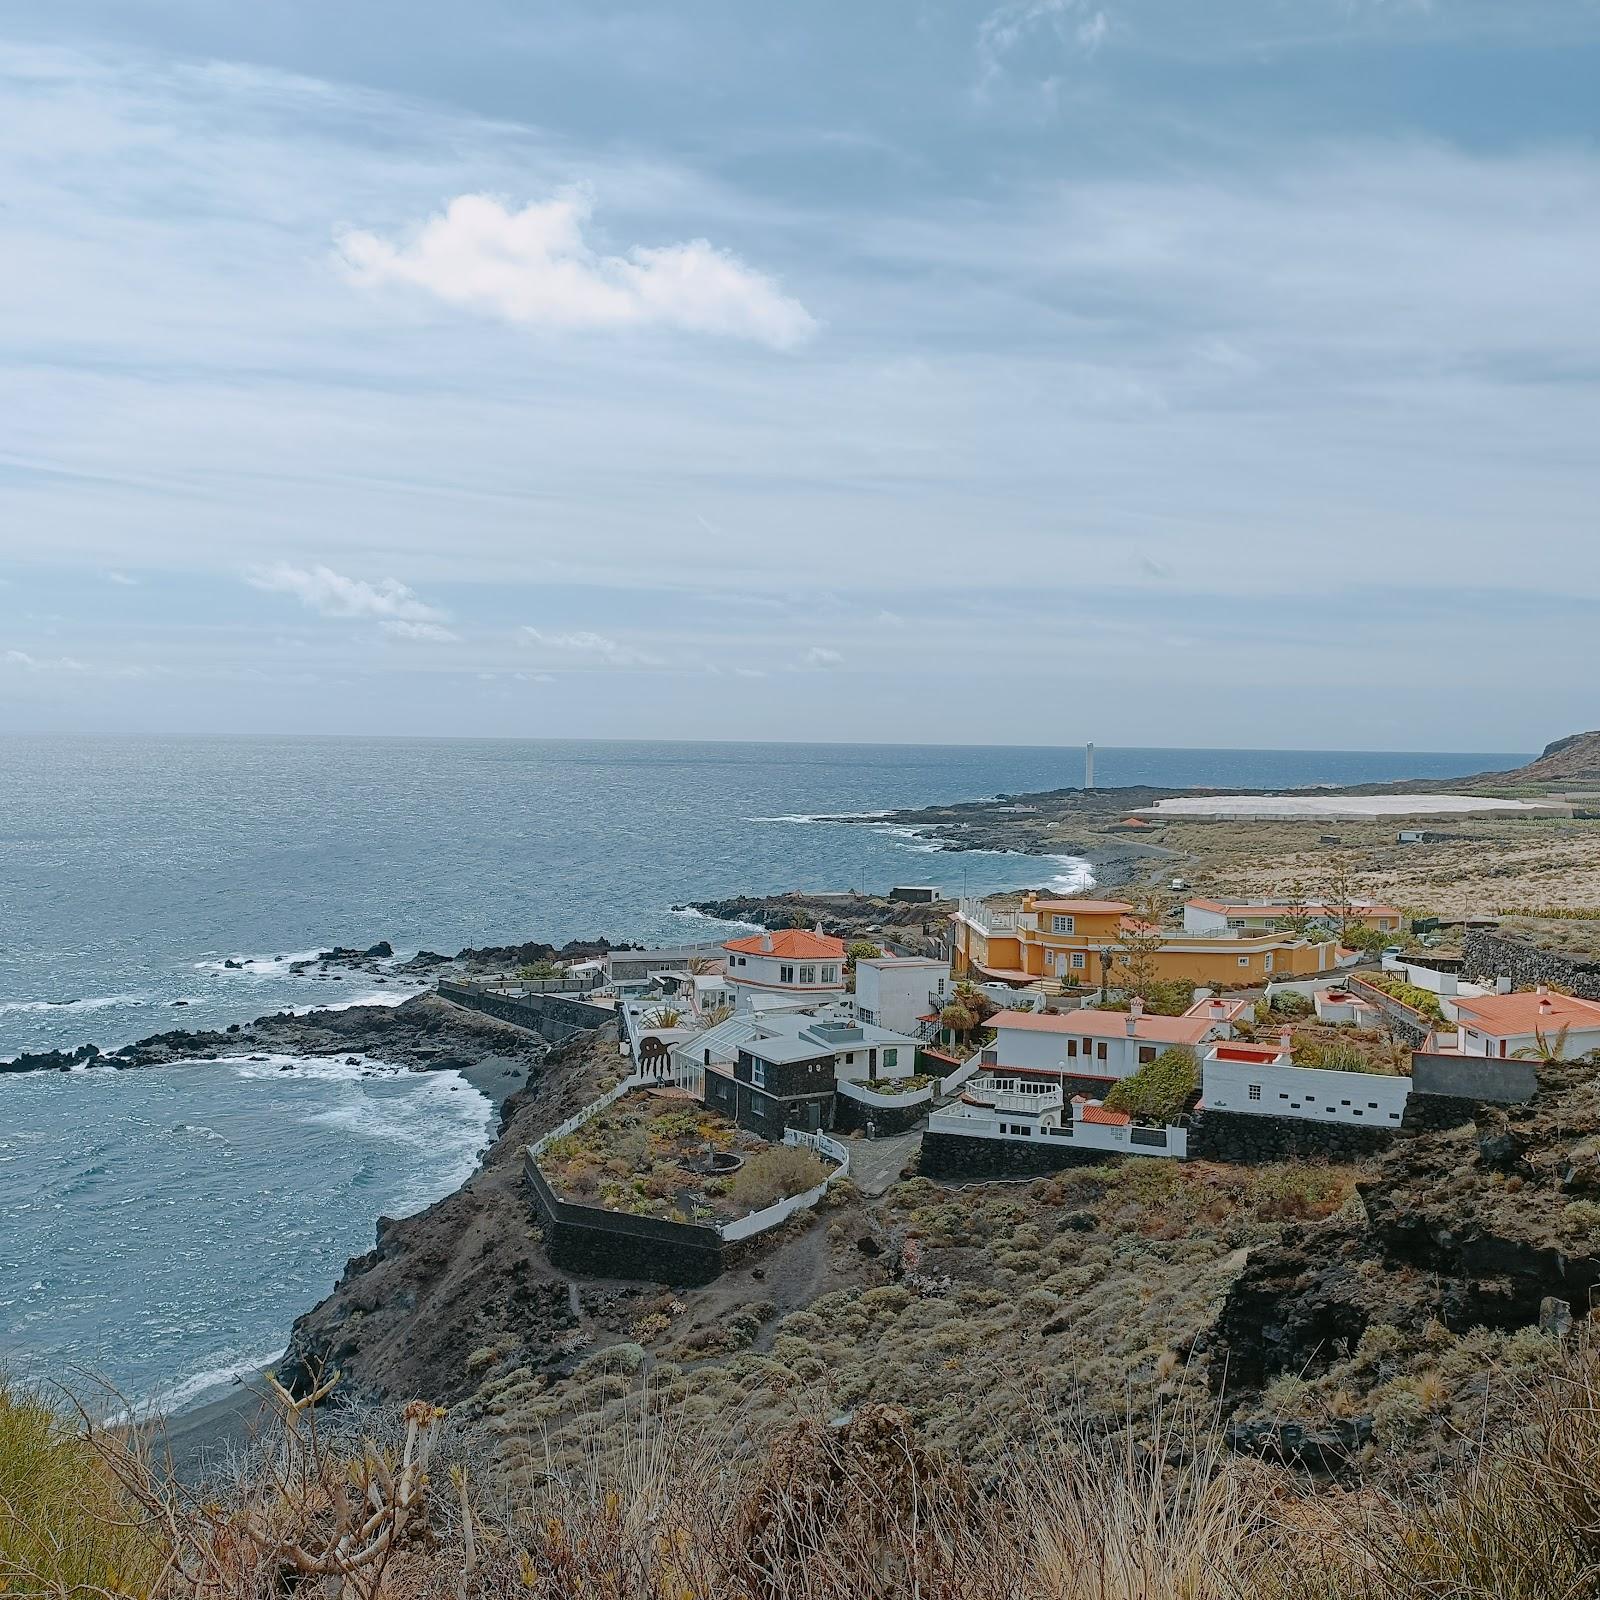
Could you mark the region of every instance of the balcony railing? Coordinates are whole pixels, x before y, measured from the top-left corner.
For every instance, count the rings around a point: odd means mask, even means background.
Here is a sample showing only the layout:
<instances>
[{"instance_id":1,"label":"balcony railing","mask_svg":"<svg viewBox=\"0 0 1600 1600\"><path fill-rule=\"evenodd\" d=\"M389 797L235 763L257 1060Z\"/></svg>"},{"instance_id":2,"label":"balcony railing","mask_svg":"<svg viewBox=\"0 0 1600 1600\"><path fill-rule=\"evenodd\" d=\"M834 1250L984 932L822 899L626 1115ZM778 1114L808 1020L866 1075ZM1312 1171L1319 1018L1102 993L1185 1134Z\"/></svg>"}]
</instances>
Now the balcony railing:
<instances>
[{"instance_id":1,"label":"balcony railing","mask_svg":"<svg viewBox=\"0 0 1600 1600\"><path fill-rule=\"evenodd\" d=\"M1064 1093L1060 1085L1026 1091L1011 1087L1002 1087L981 1075L964 1086L964 1095L998 1112L1037 1114L1043 1112L1061 1110L1064 1104Z\"/></svg>"}]
</instances>

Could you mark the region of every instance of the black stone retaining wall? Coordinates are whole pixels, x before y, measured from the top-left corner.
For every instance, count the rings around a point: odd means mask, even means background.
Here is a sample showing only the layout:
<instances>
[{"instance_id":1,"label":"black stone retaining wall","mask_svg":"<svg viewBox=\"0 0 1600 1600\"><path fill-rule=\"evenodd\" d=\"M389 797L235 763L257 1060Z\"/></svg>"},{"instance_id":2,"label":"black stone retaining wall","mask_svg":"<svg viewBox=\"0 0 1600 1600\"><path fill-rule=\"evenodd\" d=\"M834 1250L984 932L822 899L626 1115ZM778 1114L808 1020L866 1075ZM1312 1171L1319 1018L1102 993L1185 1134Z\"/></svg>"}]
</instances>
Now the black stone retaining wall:
<instances>
[{"instance_id":1,"label":"black stone retaining wall","mask_svg":"<svg viewBox=\"0 0 1600 1600\"><path fill-rule=\"evenodd\" d=\"M544 1179L530 1153L524 1160L524 1180L541 1224L546 1252L552 1263L564 1271L609 1277L641 1279L668 1284L701 1285L711 1282L724 1271L724 1246L720 1235L710 1227L646 1217L634 1217L567 1201L557 1196Z\"/></svg>"},{"instance_id":2,"label":"black stone retaining wall","mask_svg":"<svg viewBox=\"0 0 1600 1600\"><path fill-rule=\"evenodd\" d=\"M854 1100L841 1092L834 1096L834 1130L842 1132L864 1131L868 1120L872 1120L877 1135L886 1136L909 1131L930 1111L932 1099L921 1099L907 1105L891 1107L868 1106Z\"/></svg>"},{"instance_id":3,"label":"black stone retaining wall","mask_svg":"<svg viewBox=\"0 0 1600 1600\"><path fill-rule=\"evenodd\" d=\"M1000 1139L941 1132L927 1132L922 1139L918 1170L922 1176L949 1181L968 1182L1010 1177L1045 1176L1071 1167L1092 1166L1120 1162L1125 1158L1119 1153L1075 1148L1069 1140L1044 1136L1037 1139Z\"/></svg>"},{"instance_id":4,"label":"black stone retaining wall","mask_svg":"<svg viewBox=\"0 0 1600 1600\"><path fill-rule=\"evenodd\" d=\"M1514 987L1526 987L1544 983L1557 983L1583 998L1600 1001L1600 962L1550 951L1490 929L1468 928L1463 937L1463 976L1473 981L1491 985L1497 977L1510 977Z\"/></svg>"},{"instance_id":5,"label":"black stone retaining wall","mask_svg":"<svg viewBox=\"0 0 1600 1600\"><path fill-rule=\"evenodd\" d=\"M561 996L543 994L518 997L489 992L448 982L440 982L437 989L440 996L455 1003L535 1031L551 1043L559 1043L579 1033L617 1024L617 1014L613 1009Z\"/></svg>"},{"instance_id":6,"label":"black stone retaining wall","mask_svg":"<svg viewBox=\"0 0 1600 1600\"><path fill-rule=\"evenodd\" d=\"M1408 1099L1402 1118L1402 1128L1418 1132L1437 1132L1476 1122L1479 1114L1487 1108L1488 1102L1467 1097L1413 1093Z\"/></svg>"},{"instance_id":7,"label":"black stone retaining wall","mask_svg":"<svg viewBox=\"0 0 1600 1600\"><path fill-rule=\"evenodd\" d=\"M1254 1164L1290 1159L1323 1159L1334 1162L1359 1160L1388 1146L1399 1130L1393 1127L1367 1127L1297 1118L1213 1110L1206 1110L1195 1118L1188 1135L1188 1157L1237 1164Z\"/></svg>"}]
</instances>

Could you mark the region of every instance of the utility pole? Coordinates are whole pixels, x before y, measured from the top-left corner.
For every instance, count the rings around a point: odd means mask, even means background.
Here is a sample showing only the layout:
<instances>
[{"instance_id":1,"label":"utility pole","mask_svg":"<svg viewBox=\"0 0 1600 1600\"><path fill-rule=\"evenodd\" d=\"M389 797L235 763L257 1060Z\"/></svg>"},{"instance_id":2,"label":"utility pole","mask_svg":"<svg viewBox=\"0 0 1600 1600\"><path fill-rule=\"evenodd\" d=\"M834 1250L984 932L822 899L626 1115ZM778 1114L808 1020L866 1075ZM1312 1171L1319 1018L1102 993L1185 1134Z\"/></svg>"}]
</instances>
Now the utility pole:
<instances>
[{"instance_id":1,"label":"utility pole","mask_svg":"<svg viewBox=\"0 0 1600 1600\"><path fill-rule=\"evenodd\" d=\"M1095 788L1094 768L1095 752L1095 745L1091 742L1085 746L1085 766L1084 789L1089 792Z\"/></svg>"}]
</instances>

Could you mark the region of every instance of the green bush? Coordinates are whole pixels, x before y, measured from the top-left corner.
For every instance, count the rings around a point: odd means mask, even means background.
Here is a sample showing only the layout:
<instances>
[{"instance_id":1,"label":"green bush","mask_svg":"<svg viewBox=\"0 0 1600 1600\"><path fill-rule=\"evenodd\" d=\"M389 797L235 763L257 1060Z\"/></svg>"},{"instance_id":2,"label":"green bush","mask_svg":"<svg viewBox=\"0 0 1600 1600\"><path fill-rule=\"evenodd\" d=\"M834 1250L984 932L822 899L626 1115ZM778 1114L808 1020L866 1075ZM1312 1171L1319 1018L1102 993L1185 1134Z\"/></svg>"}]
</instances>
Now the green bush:
<instances>
[{"instance_id":1,"label":"green bush","mask_svg":"<svg viewBox=\"0 0 1600 1600\"><path fill-rule=\"evenodd\" d=\"M1198 1084L1198 1070L1194 1053L1185 1047L1172 1046L1116 1084L1104 1100L1108 1109L1125 1112L1136 1118L1168 1123L1176 1119Z\"/></svg>"}]
</instances>

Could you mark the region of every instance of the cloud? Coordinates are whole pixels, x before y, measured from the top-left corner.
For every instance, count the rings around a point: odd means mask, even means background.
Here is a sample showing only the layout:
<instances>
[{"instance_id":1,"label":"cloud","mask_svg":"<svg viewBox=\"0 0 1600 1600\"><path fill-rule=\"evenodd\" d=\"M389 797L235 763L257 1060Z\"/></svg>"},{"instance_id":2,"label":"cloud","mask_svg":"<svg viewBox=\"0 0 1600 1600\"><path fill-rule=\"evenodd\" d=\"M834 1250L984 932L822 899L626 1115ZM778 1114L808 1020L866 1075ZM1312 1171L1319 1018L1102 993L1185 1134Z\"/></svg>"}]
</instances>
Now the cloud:
<instances>
[{"instance_id":1,"label":"cloud","mask_svg":"<svg viewBox=\"0 0 1600 1600\"><path fill-rule=\"evenodd\" d=\"M736 667L732 670L735 676L747 679L763 679L768 675L764 670L746 667Z\"/></svg>"},{"instance_id":2,"label":"cloud","mask_svg":"<svg viewBox=\"0 0 1600 1600\"><path fill-rule=\"evenodd\" d=\"M90 670L87 664L72 657L44 658L36 657L21 650L12 648L0 653L0 664L18 668L29 673L51 672L84 673Z\"/></svg>"},{"instance_id":3,"label":"cloud","mask_svg":"<svg viewBox=\"0 0 1600 1600\"><path fill-rule=\"evenodd\" d=\"M824 669L842 665L844 661L843 655L837 651L829 648L817 646L806 651L800 663L805 667L815 669Z\"/></svg>"},{"instance_id":4,"label":"cloud","mask_svg":"<svg viewBox=\"0 0 1600 1600\"><path fill-rule=\"evenodd\" d=\"M980 21L977 39L980 96L1006 73L1008 57L1020 50L1037 65L1037 35L1045 34L1063 45L1075 46L1085 57L1095 54L1110 30L1110 20L1105 10L1093 7L1084 0L1006 0Z\"/></svg>"},{"instance_id":5,"label":"cloud","mask_svg":"<svg viewBox=\"0 0 1600 1600\"><path fill-rule=\"evenodd\" d=\"M434 622L387 619L378 624L382 631L392 636L415 641L442 643L459 642L459 635Z\"/></svg>"},{"instance_id":6,"label":"cloud","mask_svg":"<svg viewBox=\"0 0 1600 1600\"><path fill-rule=\"evenodd\" d=\"M582 331L656 326L750 340L789 350L812 336L818 325L803 305L781 292L773 279L704 239L656 247L635 246L624 256L598 254L583 237L592 202L579 192L510 210L502 200L488 194L462 194L400 244L363 230L347 230L337 238L336 260L353 283L369 288L398 284L420 289L452 305L476 310L522 326Z\"/></svg>"},{"instance_id":7,"label":"cloud","mask_svg":"<svg viewBox=\"0 0 1600 1600\"><path fill-rule=\"evenodd\" d=\"M383 619L417 623L439 623L446 614L422 602L409 587L390 577L375 583L347 577L321 564L307 569L280 563L252 570L248 579L252 586L265 591L292 594L309 609L327 617Z\"/></svg>"},{"instance_id":8,"label":"cloud","mask_svg":"<svg viewBox=\"0 0 1600 1600\"><path fill-rule=\"evenodd\" d=\"M112 584L123 587L138 587L138 580L120 571L108 571L104 574L105 580Z\"/></svg>"},{"instance_id":9,"label":"cloud","mask_svg":"<svg viewBox=\"0 0 1600 1600\"><path fill-rule=\"evenodd\" d=\"M548 633L531 626L524 626L520 631L525 642L550 654L594 661L613 666L657 666L662 664L659 658L610 638L591 631Z\"/></svg>"}]
</instances>

